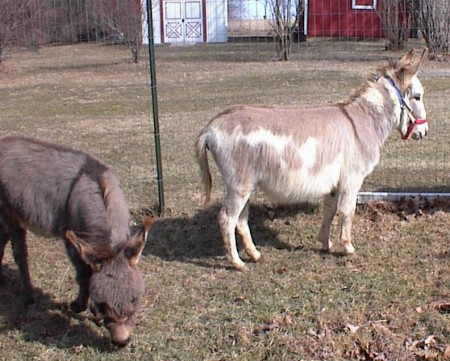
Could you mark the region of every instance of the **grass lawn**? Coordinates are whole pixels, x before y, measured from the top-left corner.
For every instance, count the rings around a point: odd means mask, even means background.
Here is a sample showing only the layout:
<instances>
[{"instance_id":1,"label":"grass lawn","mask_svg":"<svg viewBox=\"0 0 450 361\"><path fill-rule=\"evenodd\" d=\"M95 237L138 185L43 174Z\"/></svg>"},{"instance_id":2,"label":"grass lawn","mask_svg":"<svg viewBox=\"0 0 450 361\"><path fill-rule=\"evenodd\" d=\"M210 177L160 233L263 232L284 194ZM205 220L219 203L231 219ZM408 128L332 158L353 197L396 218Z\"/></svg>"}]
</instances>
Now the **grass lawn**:
<instances>
[{"instance_id":1,"label":"grass lawn","mask_svg":"<svg viewBox=\"0 0 450 361\"><path fill-rule=\"evenodd\" d=\"M289 63L277 62L271 44L217 44L187 47L156 47L156 60L166 207L165 216L156 219L139 266L146 283L146 296L130 346L120 350L110 346L107 332L93 323L90 313L72 314L67 306L77 292L74 272L59 241L29 234L31 276L39 293L38 302L27 309L21 304L18 273L8 246L4 261L6 281L0 288L0 359L11 360L250 360L442 360L450 358L450 203L390 206L379 204L358 207L353 232L356 255L345 256L339 243L331 254L323 254L316 239L321 218L319 205L275 207L256 194L250 213L250 224L256 244L264 257L258 264L249 264L249 273L235 272L227 263L216 220L219 204L201 209L202 192L193 149L195 137L209 119L229 105L243 103L311 106L344 100L372 69L401 54L383 51L383 43L311 42L300 44ZM92 152L113 167L120 178L135 218L154 208L157 199L150 96L148 86L148 61L133 65L125 48L92 43L13 52L0 71L0 136L17 133L41 137ZM420 76L426 90L425 101L430 122L430 135L423 142L402 141L397 133L389 137L379 166L363 185L365 189L450 191L450 120L448 111L450 64L426 61ZM213 170L214 196L218 201L223 191L217 170ZM333 227L333 239L338 239L337 227Z\"/></svg>"}]
</instances>

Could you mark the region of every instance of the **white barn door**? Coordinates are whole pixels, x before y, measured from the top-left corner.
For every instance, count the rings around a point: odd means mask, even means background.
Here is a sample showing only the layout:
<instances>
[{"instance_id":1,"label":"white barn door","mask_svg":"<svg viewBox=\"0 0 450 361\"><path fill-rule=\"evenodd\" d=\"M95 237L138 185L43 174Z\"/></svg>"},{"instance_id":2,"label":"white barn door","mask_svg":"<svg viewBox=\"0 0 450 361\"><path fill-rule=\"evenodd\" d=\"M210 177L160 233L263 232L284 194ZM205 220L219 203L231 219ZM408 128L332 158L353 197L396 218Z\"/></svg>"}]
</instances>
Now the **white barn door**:
<instances>
[{"instance_id":1,"label":"white barn door","mask_svg":"<svg viewBox=\"0 0 450 361\"><path fill-rule=\"evenodd\" d=\"M203 42L203 29L202 6L201 0L194 0L184 1L180 0L176 1L172 0L164 1L164 38L166 42L177 44Z\"/></svg>"}]
</instances>

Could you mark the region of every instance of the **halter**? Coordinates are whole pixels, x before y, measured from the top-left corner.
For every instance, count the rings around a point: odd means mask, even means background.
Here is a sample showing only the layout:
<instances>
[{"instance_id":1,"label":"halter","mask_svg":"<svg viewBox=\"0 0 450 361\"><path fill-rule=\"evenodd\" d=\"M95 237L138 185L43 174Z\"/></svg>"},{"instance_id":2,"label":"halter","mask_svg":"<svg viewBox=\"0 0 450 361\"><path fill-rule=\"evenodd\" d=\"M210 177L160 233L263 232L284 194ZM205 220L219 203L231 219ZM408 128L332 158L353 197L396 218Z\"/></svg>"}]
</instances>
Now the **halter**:
<instances>
[{"instance_id":1,"label":"halter","mask_svg":"<svg viewBox=\"0 0 450 361\"><path fill-rule=\"evenodd\" d=\"M389 77L388 79L390 83L394 88L396 92L400 104L401 110L400 119L404 118L403 117L403 114L405 110L406 109L410 122L408 126L407 131L402 137L403 141L404 140L408 139L414 128L417 125L423 124L428 122L427 118L423 118L415 119L412 110L406 102L399 89L392 78Z\"/></svg>"}]
</instances>

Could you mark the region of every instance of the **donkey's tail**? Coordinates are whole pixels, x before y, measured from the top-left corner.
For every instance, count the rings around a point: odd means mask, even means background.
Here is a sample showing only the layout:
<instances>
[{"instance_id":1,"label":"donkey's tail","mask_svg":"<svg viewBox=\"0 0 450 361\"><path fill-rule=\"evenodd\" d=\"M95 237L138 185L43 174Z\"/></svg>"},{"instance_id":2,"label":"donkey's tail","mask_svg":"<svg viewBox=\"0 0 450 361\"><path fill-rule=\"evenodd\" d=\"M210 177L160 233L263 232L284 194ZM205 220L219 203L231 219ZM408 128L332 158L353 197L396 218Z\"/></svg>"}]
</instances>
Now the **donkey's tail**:
<instances>
[{"instance_id":1,"label":"donkey's tail","mask_svg":"<svg viewBox=\"0 0 450 361\"><path fill-rule=\"evenodd\" d=\"M204 204L206 205L210 202L211 198L211 194L212 182L209 164L207 154L207 128L201 132L196 141L196 154L200 169L201 179L205 189L205 199Z\"/></svg>"}]
</instances>

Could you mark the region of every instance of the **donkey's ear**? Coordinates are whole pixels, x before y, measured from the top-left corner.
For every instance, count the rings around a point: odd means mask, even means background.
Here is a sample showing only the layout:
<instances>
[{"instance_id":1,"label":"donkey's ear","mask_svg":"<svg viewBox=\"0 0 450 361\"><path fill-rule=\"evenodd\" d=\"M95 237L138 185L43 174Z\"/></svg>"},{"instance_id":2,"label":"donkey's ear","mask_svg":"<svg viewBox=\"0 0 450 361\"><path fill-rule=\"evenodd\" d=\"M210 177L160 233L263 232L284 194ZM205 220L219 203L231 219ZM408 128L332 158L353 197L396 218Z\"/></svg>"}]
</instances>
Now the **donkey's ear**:
<instances>
[{"instance_id":1,"label":"donkey's ear","mask_svg":"<svg viewBox=\"0 0 450 361\"><path fill-rule=\"evenodd\" d=\"M404 70L405 68L409 68L412 64L414 60L416 50L413 48L412 48L403 56L396 62L395 70L398 72Z\"/></svg>"},{"instance_id":2,"label":"donkey's ear","mask_svg":"<svg viewBox=\"0 0 450 361\"><path fill-rule=\"evenodd\" d=\"M409 84L411 80L417 73L421 65L426 57L428 52L427 48L425 48L420 58L418 57L414 48L413 48L397 62L395 69L396 76L399 81L400 85L406 88Z\"/></svg>"},{"instance_id":3,"label":"donkey's ear","mask_svg":"<svg viewBox=\"0 0 450 361\"><path fill-rule=\"evenodd\" d=\"M101 259L110 258L111 254L105 255L99 254L91 245L80 238L72 231L66 231L65 236L66 240L77 250L80 255L82 259L87 265L91 267L94 272L98 272L101 267Z\"/></svg>"},{"instance_id":4,"label":"donkey's ear","mask_svg":"<svg viewBox=\"0 0 450 361\"><path fill-rule=\"evenodd\" d=\"M147 217L144 221L143 225L134 229L130 237L124 250L124 254L127 259L132 267L136 267L139 261L147 239L148 233L154 221L152 217Z\"/></svg>"},{"instance_id":5,"label":"donkey's ear","mask_svg":"<svg viewBox=\"0 0 450 361\"><path fill-rule=\"evenodd\" d=\"M428 48L426 47L424 47L422 54L420 58L421 59L416 60L416 61L412 68L413 68L412 71L416 74L426 58L427 58L428 54Z\"/></svg>"}]
</instances>

